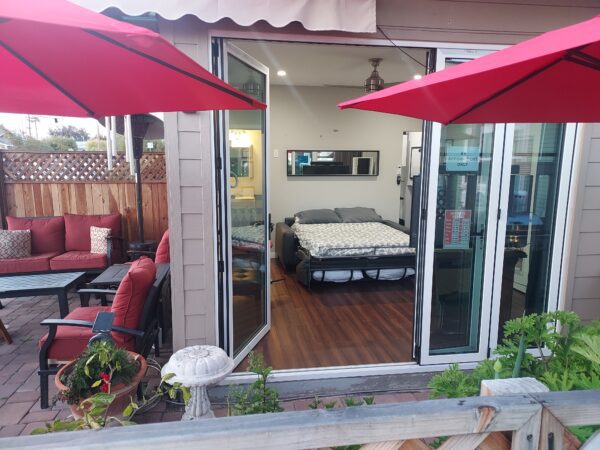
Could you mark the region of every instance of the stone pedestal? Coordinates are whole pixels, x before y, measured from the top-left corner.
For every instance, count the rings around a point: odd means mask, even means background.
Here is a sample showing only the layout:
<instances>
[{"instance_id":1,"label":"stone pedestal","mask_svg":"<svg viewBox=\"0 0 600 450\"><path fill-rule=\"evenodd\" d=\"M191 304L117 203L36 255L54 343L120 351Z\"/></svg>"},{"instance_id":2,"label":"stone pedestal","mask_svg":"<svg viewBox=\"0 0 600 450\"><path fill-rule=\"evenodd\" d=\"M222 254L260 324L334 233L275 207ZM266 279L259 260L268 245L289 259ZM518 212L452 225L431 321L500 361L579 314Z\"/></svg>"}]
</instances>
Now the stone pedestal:
<instances>
[{"instance_id":1,"label":"stone pedestal","mask_svg":"<svg viewBox=\"0 0 600 450\"><path fill-rule=\"evenodd\" d=\"M169 380L170 383L180 382L183 386L190 387L191 397L181 421L196 420L215 417L210 407L210 403L207 393L207 386L217 383L231 373L234 367L234 361L221 349L215 346L202 345L187 347L174 353L161 371L162 376L171 373L176 375Z\"/></svg>"}]
</instances>

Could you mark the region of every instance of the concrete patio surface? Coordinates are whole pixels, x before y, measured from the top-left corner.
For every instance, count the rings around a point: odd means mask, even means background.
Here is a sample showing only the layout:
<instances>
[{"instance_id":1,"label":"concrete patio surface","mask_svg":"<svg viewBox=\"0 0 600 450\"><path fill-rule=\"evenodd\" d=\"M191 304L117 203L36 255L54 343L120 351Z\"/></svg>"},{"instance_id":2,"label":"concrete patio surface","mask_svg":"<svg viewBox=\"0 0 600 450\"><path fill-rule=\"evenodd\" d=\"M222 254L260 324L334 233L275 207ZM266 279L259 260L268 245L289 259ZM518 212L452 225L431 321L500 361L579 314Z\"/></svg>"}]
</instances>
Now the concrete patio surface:
<instances>
[{"instance_id":1,"label":"concrete patio surface","mask_svg":"<svg viewBox=\"0 0 600 450\"><path fill-rule=\"evenodd\" d=\"M27 435L35 428L41 427L57 418L66 418L71 414L67 404L58 401L50 409L42 410L39 405L38 349L37 344L38 340L47 330L39 324L45 318L59 318L58 303L55 296L37 296L2 300L4 308L0 310L0 318L6 326L13 339L13 344L7 344L4 340L0 340L0 437ZM133 418L136 423L150 423L180 420L183 410L181 406L162 401L150 410ZM376 395L375 403L386 403L420 400L428 397L427 392L420 391L411 393L401 392L396 393L392 392ZM281 404L285 411L306 410L314 399L310 398L297 399L282 399ZM171 354L171 345L167 344L161 348L161 356L156 359L152 353L149 359L154 359L162 366ZM213 403L213 410L217 417L227 416L227 405ZM148 369L146 380L150 383L156 383L160 376L156 370ZM74 292L69 295L70 311L79 305L79 298ZM343 396L319 398L324 404L336 399L340 408L343 404ZM50 380L50 400L57 394L54 383Z\"/></svg>"}]
</instances>

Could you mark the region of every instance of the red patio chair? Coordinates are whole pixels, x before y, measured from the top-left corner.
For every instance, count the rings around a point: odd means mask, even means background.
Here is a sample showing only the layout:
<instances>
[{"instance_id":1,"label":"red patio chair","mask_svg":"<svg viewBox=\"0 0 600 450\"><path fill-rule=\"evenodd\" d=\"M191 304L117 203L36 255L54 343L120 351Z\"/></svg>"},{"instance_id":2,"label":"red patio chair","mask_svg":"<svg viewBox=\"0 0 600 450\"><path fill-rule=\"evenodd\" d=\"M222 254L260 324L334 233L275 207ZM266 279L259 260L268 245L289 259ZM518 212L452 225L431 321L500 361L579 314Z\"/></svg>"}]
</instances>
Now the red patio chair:
<instances>
[{"instance_id":1,"label":"red patio chair","mask_svg":"<svg viewBox=\"0 0 600 450\"><path fill-rule=\"evenodd\" d=\"M61 363L75 359L85 348L93 334L91 329L98 312L110 311L115 314L113 329L113 339L117 345L141 354L147 358L158 333L158 303L163 284L169 273L169 265L157 267L149 258L143 257L132 263L116 292L107 292L114 295L112 306L92 306L76 308L63 319L47 319L40 323L49 327L47 334L40 338L39 368L41 396L41 408L48 408L48 377L56 373Z\"/></svg>"},{"instance_id":2,"label":"red patio chair","mask_svg":"<svg viewBox=\"0 0 600 450\"><path fill-rule=\"evenodd\" d=\"M159 322L162 333L162 343L166 343L167 336L171 329L170 325L172 316L171 303L171 298L170 275L167 280L163 283L163 288L160 296L159 315ZM162 265L170 265L170 249L169 230L167 229L164 233L155 251L128 251L128 254L138 257L141 255L153 258L157 268ZM86 305L89 301L90 293L88 289L79 290L82 294L82 305ZM103 306L109 303L105 295L99 295ZM131 264L130 262L125 264Z\"/></svg>"}]
</instances>

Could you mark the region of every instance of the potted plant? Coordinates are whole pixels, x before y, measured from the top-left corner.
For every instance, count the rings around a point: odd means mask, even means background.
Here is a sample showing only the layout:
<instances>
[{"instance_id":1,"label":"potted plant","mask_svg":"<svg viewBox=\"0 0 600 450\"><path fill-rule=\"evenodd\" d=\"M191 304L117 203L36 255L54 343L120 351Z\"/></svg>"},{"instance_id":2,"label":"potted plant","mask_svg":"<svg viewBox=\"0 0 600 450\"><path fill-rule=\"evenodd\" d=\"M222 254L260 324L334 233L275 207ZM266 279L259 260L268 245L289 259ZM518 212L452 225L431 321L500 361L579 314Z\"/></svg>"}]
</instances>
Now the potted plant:
<instances>
[{"instance_id":1,"label":"potted plant","mask_svg":"<svg viewBox=\"0 0 600 450\"><path fill-rule=\"evenodd\" d=\"M57 398L68 403L75 418L82 418L83 412L92 407L91 403L84 401L100 392L114 396L105 414L113 416L118 416L131 401L131 397L135 392L139 383L146 372L147 364L145 360L141 355L116 347L111 341L97 341L90 344L78 358L62 367L55 376L55 383L59 392Z\"/></svg>"}]
</instances>

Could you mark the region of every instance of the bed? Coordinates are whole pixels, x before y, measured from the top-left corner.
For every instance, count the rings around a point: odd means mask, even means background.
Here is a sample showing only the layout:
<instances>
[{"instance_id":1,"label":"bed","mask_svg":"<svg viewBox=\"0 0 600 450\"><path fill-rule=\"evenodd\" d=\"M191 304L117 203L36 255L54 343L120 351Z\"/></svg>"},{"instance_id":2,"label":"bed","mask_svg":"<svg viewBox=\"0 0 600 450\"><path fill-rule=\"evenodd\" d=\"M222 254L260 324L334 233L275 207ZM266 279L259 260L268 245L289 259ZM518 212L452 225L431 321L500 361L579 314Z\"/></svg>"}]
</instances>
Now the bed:
<instances>
[{"instance_id":1,"label":"bed","mask_svg":"<svg viewBox=\"0 0 600 450\"><path fill-rule=\"evenodd\" d=\"M396 223L384 220L370 208L337 208L334 216L327 210L308 210L321 212L307 217L301 213L297 213L293 219L286 219L286 223L276 224L276 252L281 263L288 269L294 268L300 281L309 287L312 281L323 281L344 282L363 279L395 280L414 275L416 253L414 248L410 246L410 236Z\"/></svg>"}]
</instances>

